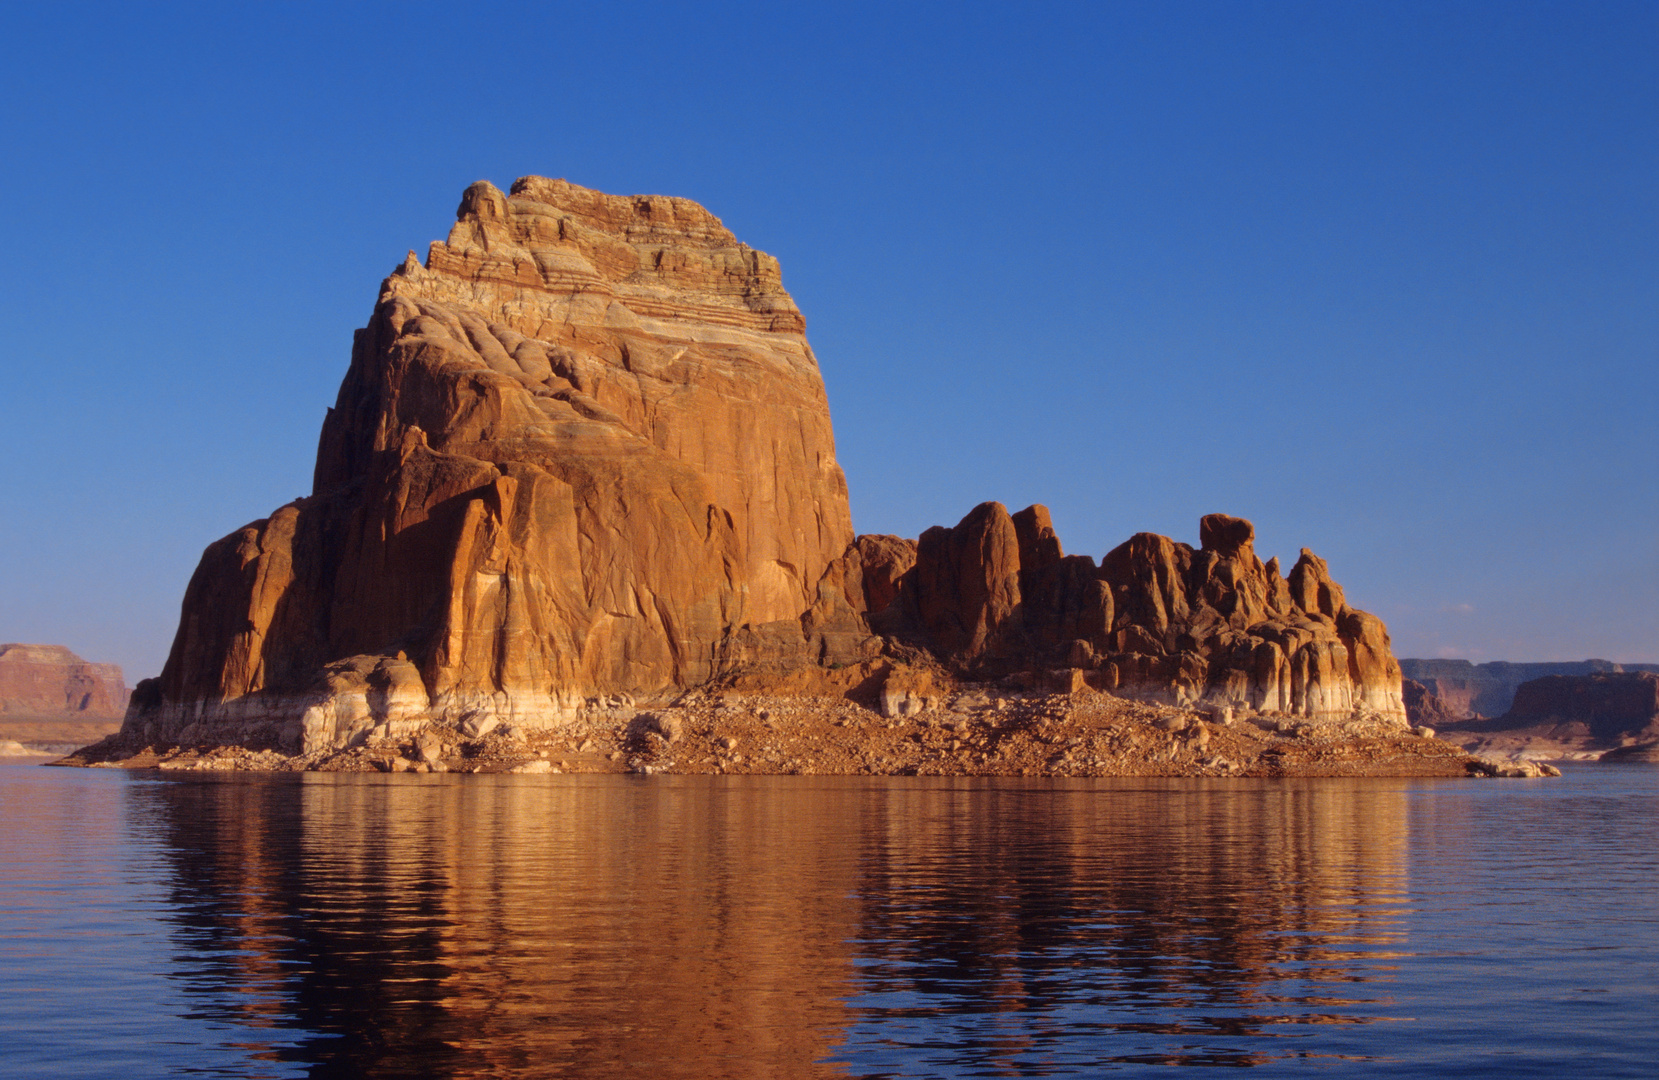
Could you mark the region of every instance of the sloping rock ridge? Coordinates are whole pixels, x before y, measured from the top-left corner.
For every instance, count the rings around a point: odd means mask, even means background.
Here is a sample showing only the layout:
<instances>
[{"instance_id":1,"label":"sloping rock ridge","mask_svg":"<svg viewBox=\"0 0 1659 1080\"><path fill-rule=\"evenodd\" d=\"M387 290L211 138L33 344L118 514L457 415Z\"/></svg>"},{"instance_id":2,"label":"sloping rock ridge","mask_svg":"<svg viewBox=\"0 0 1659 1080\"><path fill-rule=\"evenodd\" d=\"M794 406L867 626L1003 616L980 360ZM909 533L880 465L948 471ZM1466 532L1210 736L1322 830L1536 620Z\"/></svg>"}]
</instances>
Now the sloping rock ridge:
<instances>
[{"instance_id":1,"label":"sloping rock ridge","mask_svg":"<svg viewBox=\"0 0 1659 1080\"><path fill-rule=\"evenodd\" d=\"M923 649L960 676L995 677L1038 671L1125 694L1320 719L1361 714L1403 723L1400 675L1380 620L1348 607L1322 561L1305 551L1287 576L1254 556L1250 523L1218 514L1203 519L1200 549L1142 533L1095 562L1065 554L1041 506L1013 515L994 502L917 540L854 535L821 375L775 260L740 243L711 213L683 198L609 196L558 180L526 176L505 193L482 181L465 191L449 236L387 277L320 437L312 494L210 545L186 591L179 630L162 675L137 687L120 738L125 745L238 744L312 753L446 724L469 736L564 727L582 716L617 715L720 680L781 678L870 664L879 654Z\"/></svg>"},{"instance_id":2,"label":"sloping rock ridge","mask_svg":"<svg viewBox=\"0 0 1659 1080\"><path fill-rule=\"evenodd\" d=\"M41 718L104 719L121 717L127 705L128 692L120 665L87 662L66 647L55 645L0 643L0 715Z\"/></svg>"}]
</instances>

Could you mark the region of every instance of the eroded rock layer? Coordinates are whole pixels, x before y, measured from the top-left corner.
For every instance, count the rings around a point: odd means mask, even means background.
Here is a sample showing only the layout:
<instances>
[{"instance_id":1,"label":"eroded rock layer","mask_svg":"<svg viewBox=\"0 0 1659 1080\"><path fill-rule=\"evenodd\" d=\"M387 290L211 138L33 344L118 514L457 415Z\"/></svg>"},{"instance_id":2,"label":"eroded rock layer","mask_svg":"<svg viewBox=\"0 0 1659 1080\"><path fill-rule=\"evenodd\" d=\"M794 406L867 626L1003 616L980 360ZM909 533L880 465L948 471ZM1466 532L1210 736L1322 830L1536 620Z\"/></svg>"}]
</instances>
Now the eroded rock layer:
<instances>
[{"instance_id":1,"label":"eroded rock layer","mask_svg":"<svg viewBox=\"0 0 1659 1080\"><path fill-rule=\"evenodd\" d=\"M658 693L698 683L735 666L845 658L868 646L858 611L863 589L843 561L831 583L823 579L853 541L844 477L837 464L823 382L774 258L741 244L712 214L686 199L609 196L560 181L527 176L507 194L482 181L466 191L447 242L433 243L424 265L412 255L386 281L321 435L313 493L209 547L189 587L177 637L163 674L138 692L127 734L160 741L275 741L312 747L343 743L373 730L397 733L434 719L543 726L562 722L581 701Z\"/></svg>"},{"instance_id":2,"label":"eroded rock layer","mask_svg":"<svg viewBox=\"0 0 1659 1080\"><path fill-rule=\"evenodd\" d=\"M1036 668L1070 668L1097 688L1183 705L1202 704L1326 720L1364 714L1405 723L1401 674L1381 620L1348 605L1324 562L1305 548L1287 577L1273 558L1264 564L1253 552L1254 528L1248 520L1216 514L1201 519L1199 549L1150 533L1138 534L1108 553L1098 567L1090 556L1065 556L1046 508L1036 505L1013 515L994 501L977 507L953 528L931 528L919 539L898 588L866 592L871 627L929 649L959 670L986 677Z\"/></svg>"}]
</instances>

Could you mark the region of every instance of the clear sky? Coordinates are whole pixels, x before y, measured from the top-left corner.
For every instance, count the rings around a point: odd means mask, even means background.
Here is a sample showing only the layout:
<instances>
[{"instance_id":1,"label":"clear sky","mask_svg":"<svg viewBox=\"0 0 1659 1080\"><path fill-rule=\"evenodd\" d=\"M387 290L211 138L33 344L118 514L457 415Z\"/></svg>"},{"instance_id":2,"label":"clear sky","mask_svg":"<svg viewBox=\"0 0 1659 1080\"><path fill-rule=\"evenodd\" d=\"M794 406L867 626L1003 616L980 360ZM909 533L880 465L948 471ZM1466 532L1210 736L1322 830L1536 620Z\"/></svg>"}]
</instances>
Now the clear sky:
<instances>
[{"instance_id":1,"label":"clear sky","mask_svg":"<svg viewBox=\"0 0 1659 1080\"><path fill-rule=\"evenodd\" d=\"M308 490L318 430L384 275L446 232L465 184L542 173L608 191L693 197L782 264L825 375L857 529L913 536L986 500L1048 504L1067 550L1099 556L1136 531L1157 531L1196 545L1198 516L1219 510L1253 519L1262 556L1324 555L1353 603L1385 618L1399 656L1659 661L1659 2L1156 2L1091 4L0 4L0 196L7 211L0 287L0 639L60 643L127 668L129 682L160 670L188 577L204 545Z\"/></svg>"}]
</instances>

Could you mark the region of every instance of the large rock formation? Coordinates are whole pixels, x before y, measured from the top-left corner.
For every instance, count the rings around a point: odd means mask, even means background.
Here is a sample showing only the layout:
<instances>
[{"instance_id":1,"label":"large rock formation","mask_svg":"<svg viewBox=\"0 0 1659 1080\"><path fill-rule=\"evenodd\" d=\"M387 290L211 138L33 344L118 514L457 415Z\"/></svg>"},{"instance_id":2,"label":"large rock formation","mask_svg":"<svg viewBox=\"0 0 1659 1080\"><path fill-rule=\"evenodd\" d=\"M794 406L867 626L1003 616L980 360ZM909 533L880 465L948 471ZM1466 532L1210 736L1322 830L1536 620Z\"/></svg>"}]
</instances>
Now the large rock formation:
<instances>
[{"instance_id":1,"label":"large rock formation","mask_svg":"<svg viewBox=\"0 0 1659 1080\"><path fill-rule=\"evenodd\" d=\"M1155 534L1140 533L1105 555L1098 568L1090 556L1065 556L1046 508L1036 505L1013 515L994 501L977 507L953 528L935 527L918 539L910 569L887 604L867 585L866 598L871 627L930 650L963 672L987 678L1035 668L1069 667L1102 689L1179 704L1207 704L1322 719L1364 714L1404 723L1400 675L1381 620L1349 606L1323 561L1305 549L1286 577L1275 558L1264 564L1253 552L1254 526L1242 519L1216 514L1201 519L1199 550Z\"/></svg>"},{"instance_id":2,"label":"large rock formation","mask_svg":"<svg viewBox=\"0 0 1659 1080\"><path fill-rule=\"evenodd\" d=\"M735 673L780 675L871 658L884 647L868 626L926 648L962 673L985 675L1059 664L1123 692L1323 718L1362 713L1403 720L1399 677L1380 621L1348 607L1320 560L1305 551L1287 578L1254 556L1250 523L1216 514L1203 520L1201 550L1143 533L1107 555L1103 563L1064 554L1043 507L1011 514L994 502L915 541L853 534L821 376L775 260L738 242L708 211L684 199L609 196L549 178L525 177L507 194L482 181L465 191L449 238L388 276L321 434L312 494L210 545L187 589L179 628L162 676L139 685L121 735L123 743L266 743L309 752L344 746L371 734L402 737L433 721L454 722L474 737L500 724L532 729L562 725L583 709L612 712Z\"/></svg>"},{"instance_id":3,"label":"large rock formation","mask_svg":"<svg viewBox=\"0 0 1659 1080\"><path fill-rule=\"evenodd\" d=\"M709 212L686 199L610 196L556 180L526 176L507 195L483 181L466 190L447 242L432 244L424 265L412 254L384 283L372 320L357 334L351 365L322 431L312 494L210 546L189 586L178 633L162 676L140 687L126 735L156 741L273 741L312 748L341 744L376 728L395 734L439 717L473 724L556 725L587 699L662 694L744 665L850 658L869 645L857 612L863 589L842 560L853 540L844 477L836 461L823 382L775 259L742 244Z\"/></svg>"},{"instance_id":4,"label":"large rock formation","mask_svg":"<svg viewBox=\"0 0 1659 1080\"><path fill-rule=\"evenodd\" d=\"M127 704L128 691L119 665L87 662L67 648L56 645L0 643L0 716L36 719L104 719L120 717Z\"/></svg>"}]
</instances>

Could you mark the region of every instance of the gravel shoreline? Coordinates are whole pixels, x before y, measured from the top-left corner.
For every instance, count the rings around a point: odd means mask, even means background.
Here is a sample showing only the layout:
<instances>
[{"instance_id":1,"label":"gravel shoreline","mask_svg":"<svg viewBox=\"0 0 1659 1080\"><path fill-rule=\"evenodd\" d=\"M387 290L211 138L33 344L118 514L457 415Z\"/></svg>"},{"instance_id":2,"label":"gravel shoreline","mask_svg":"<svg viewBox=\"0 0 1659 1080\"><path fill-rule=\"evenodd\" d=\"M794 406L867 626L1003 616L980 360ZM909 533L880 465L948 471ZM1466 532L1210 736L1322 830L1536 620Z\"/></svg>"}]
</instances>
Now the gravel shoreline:
<instances>
[{"instance_id":1,"label":"gravel shoreline","mask_svg":"<svg viewBox=\"0 0 1659 1080\"><path fill-rule=\"evenodd\" d=\"M1375 718L1316 724L1286 716L1195 710L1129 700L1089 689L1043 694L968 685L917 706L909 715L891 716L843 697L787 697L741 692L691 692L667 707L639 711L611 708L554 731L501 729L470 737L459 727L435 723L405 738L373 738L342 750L295 756L271 748L227 747L122 748L116 736L52 764L196 771L300 771L416 773L602 773L816 775L1162 777L1447 777L1552 774L1549 766L1476 758L1458 746Z\"/></svg>"}]
</instances>

